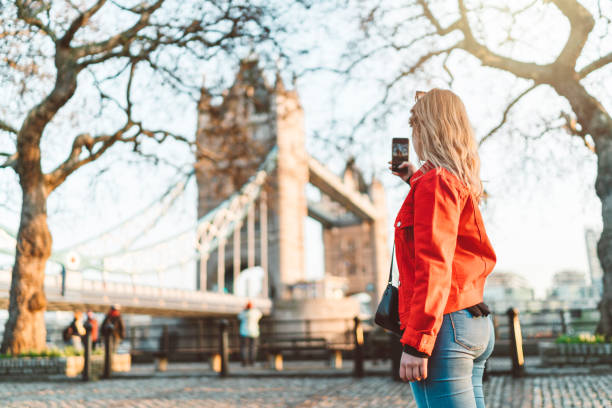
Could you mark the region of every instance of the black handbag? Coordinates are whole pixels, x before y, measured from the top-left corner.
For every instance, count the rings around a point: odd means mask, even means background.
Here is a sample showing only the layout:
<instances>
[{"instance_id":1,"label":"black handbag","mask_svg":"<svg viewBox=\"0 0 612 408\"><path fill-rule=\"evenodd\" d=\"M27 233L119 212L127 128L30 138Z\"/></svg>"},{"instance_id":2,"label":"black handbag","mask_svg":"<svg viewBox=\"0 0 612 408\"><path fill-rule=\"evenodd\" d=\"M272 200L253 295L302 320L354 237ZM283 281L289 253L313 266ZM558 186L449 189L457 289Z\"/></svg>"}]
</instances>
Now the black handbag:
<instances>
[{"instance_id":1,"label":"black handbag","mask_svg":"<svg viewBox=\"0 0 612 408\"><path fill-rule=\"evenodd\" d=\"M394 251L393 247L388 284L379 303L375 316L375 323L380 326L400 336L402 332L400 328L398 305L398 288L392 284L392 276Z\"/></svg>"}]
</instances>

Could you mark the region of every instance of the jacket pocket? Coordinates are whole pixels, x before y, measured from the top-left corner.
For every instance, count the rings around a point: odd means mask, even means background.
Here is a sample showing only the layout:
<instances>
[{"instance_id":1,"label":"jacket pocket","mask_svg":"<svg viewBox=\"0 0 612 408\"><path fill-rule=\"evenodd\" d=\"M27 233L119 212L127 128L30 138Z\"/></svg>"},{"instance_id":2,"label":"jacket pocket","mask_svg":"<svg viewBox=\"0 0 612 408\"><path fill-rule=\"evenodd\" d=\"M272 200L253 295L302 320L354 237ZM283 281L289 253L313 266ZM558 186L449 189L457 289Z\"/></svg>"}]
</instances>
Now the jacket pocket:
<instances>
[{"instance_id":1,"label":"jacket pocket","mask_svg":"<svg viewBox=\"0 0 612 408\"><path fill-rule=\"evenodd\" d=\"M414 213L406 211L400 211L396 218L394 226L395 257L399 278L398 286L402 292L412 285L409 283L413 280L414 260L415 255L414 244ZM410 296L406 296L408 299Z\"/></svg>"},{"instance_id":2,"label":"jacket pocket","mask_svg":"<svg viewBox=\"0 0 612 408\"><path fill-rule=\"evenodd\" d=\"M396 218L394 225L396 229L401 228L413 227L414 225L414 214L412 211L408 210L404 210L399 212Z\"/></svg>"},{"instance_id":3,"label":"jacket pocket","mask_svg":"<svg viewBox=\"0 0 612 408\"><path fill-rule=\"evenodd\" d=\"M468 350L482 350L487 346L490 334L490 327L488 317L483 316L479 317L475 317L470 314L468 310L464 309L449 314L454 336L454 342Z\"/></svg>"}]
</instances>

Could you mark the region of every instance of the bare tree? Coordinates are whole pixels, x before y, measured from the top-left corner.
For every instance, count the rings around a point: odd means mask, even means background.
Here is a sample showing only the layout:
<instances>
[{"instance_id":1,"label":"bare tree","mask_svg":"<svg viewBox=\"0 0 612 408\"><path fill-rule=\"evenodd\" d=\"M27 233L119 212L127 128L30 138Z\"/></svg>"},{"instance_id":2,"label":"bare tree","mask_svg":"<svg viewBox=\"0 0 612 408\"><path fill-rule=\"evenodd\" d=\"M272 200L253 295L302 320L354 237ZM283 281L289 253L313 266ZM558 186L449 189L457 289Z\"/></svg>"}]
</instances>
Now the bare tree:
<instances>
[{"instance_id":1,"label":"bare tree","mask_svg":"<svg viewBox=\"0 0 612 408\"><path fill-rule=\"evenodd\" d=\"M480 140L481 144L498 133L507 123L510 111L518 105L523 97L539 86L548 86L569 103L573 113L559 112L558 117L545 124L544 131L563 130L573 136L581 138L587 148L597 155L598 170L595 187L602 204L603 231L598 244L598 255L605 273L603 298L600 304L601 318L597 331L612 337L612 119L610 113L585 85L586 78L595 76L612 62L612 54L608 51L592 57L593 49L610 41L608 30L611 24L612 12L609 2L568 0L528 0L502 4L498 2L459 0L448 2L439 2L424 0L405 0L397 2L369 1L361 2L363 11L360 22L360 46L355 47L346 66L334 71L350 76L363 63L388 55L402 58L402 67L385 81L383 96L362 118L356 128L371 119L384 116L393 101L393 92L402 94L402 83L428 67L436 66L445 71L451 85L454 78L449 61L454 54L474 56L481 65L512 74L528 85L517 93L507 105L498 124ZM540 63L521 60L512 56L512 45L528 42L527 32L539 26L538 16L548 16L553 12L569 24L568 38L550 63ZM493 14L504 17L508 30L504 31L505 24L497 24L493 31L501 38L496 44L483 27ZM548 26L548 30L555 30L555 34L544 37L549 41L545 50L556 50L559 28ZM531 21L532 27L517 29L515 23L530 13L537 13ZM579 57L582 68L576 67Z\"/></svg>"},{"instance_id":2,"label":"bare tree","mask_svg":"<svg viewBox=\"0 0 612 408\"><path fill-rule=\"evenodd\" d=\"M150 128L138 112L139 105L145 98L135 98L136 93L146 96L146 88L134 85L141 69L144 77L157 76L160 83L177 91L198 94L202 71L198 65L217 59L219 64L231 64L233 55L264 44L269 55L282 55L274 35L282 31L275 14L282 8L265 1L216 0L180 1L169 0L131 1L112 0L72 1L2 0L0 6L0 47L3 55L0 67L4 96L0 114L0 168L11 168L17 173L22 192L22 205L10 294L9 313L1 348L2 353L18 353L25 350L39 350L45 347L45 326L43 314L47 304L43 287L45 266L51 252L52 239L47 222L47 199L67 178L81 167L98 159L117 144L130 144L137 153L147 140L161 143L169 139L183 143L201 160L216 160L215 155L189 137L167 129ZM91 124L89 130L70 137L68 154L49 170L44 172L46 156L42 140L58 133L49 133L74 97L84 86L89 86L88 92L96 95L100 108L97 118L102 125ZM191 72L185 69L181 56L191 56ZM190 82L194 74L198 80Z\"/></svg>"}]
</instances>

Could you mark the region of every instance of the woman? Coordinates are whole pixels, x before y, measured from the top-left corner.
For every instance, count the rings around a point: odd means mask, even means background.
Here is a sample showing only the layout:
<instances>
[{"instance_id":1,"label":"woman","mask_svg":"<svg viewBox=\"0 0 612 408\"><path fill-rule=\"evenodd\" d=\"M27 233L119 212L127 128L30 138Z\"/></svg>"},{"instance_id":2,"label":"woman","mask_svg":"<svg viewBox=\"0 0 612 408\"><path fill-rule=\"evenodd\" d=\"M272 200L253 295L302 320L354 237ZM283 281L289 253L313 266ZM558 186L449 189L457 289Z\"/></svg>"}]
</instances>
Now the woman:
<instances>
[{"instance_id":1,"label":"woman","mask_svg":"<svg viewBox=\"0 0 612 408\"><path fill-rule=\"evenodd\" d=\"M485 362L492 352L494 341L493 325L486 305L482 303L485 280L496 264L496 256L487 236L478 204L484 192L479 176L480 162L472 129L464 106L459 97L449 90L433 89L428 92L417 92L417 100L411 111L410 123L414 148L420 160L426 162L418 169L407 161L399 166L402 171L393 173L410 184L411 188L395 220L395 254L400 275L399 294L399 309L403 349L400 366L400 378L410 382L418 407L459 407L463 408L484 407L482 380Z\"/></svg>"}]
</instances>

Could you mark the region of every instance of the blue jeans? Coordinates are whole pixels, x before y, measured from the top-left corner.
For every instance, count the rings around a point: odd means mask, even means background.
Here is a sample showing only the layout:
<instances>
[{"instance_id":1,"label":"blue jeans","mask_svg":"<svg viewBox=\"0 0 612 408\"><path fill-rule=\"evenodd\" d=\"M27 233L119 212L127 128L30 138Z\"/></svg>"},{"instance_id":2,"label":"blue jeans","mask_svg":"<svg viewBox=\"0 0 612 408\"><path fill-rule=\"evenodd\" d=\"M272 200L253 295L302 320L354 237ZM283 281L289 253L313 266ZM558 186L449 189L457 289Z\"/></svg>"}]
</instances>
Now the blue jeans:
<instances>
[{"instance_id":1,"label":"blue jeans","mask_svg":"<svg viewBox=\"0 0 612 408\"><path fill-rule=\"evenodd\" d=\"M485 408L482 384L482 379L486 360L492 353L495 339L493 325L491 316L474 317L465 309L443 315L443 321L434 346L432 354L428 361L428 377L424 380L410 383L418 408Z\"/></svg>"}]
</instances>

